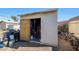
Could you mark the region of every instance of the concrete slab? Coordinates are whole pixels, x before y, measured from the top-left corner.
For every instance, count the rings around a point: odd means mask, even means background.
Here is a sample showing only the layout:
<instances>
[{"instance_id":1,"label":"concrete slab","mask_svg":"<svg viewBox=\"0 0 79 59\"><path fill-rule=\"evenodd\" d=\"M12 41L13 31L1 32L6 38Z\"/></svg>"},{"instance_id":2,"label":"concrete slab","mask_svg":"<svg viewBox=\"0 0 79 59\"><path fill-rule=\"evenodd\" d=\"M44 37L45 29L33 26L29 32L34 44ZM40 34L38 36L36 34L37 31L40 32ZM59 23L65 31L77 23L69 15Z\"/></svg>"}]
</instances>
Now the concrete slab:
<instances>
[{"instance_id":1,"label":"concrete slab","mask_svg":"<svg viewBox=\"0 0 79 59\"><path fill-rule=\"evenodd\" d=\"M52 48L50 47L20 47L17 49L4 47L5 48L1 48L0 51L52 51Z\"/></svg>"}]
</instances>

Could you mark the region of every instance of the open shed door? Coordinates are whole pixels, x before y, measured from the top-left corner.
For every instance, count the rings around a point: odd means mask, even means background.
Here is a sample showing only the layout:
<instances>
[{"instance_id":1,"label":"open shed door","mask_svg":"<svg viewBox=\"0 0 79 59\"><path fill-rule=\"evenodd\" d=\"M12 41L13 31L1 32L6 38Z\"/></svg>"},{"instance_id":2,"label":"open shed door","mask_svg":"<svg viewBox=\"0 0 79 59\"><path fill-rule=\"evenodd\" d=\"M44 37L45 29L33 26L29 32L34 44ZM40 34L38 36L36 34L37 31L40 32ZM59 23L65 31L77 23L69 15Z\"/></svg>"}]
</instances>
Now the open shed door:
<instances>
[{"instance_id":1,"label":"open shed door","mask_svg":"<svg viewBox=\"0 0 79 59\"><path fill-rule=\"evenodd\" d=\"M30 39L30 20L28 19L22 19L20 23L21 32L20 33L20 39L22 40L29 41Z\"/></svg>"}]
</instances>

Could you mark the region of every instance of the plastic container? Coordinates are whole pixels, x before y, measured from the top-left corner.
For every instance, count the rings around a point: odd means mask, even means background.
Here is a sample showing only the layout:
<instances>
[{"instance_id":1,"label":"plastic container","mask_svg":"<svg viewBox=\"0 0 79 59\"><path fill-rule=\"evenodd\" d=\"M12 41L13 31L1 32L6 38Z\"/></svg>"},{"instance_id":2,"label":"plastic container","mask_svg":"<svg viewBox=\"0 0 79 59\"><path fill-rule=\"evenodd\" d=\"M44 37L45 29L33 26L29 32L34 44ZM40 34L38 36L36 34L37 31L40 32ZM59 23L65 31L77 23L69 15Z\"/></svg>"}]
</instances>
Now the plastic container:
<instances>
[{"instance_id":1,"label":"plastic container","mask_svg":"<svg viewBox=\"0 0 79 59\"><path fill-rule=\"evenodd\" d=\"M9 41L9 47L12 48L13 48L14 41L12 40L13 41Z\"/></svg>"},{"instance_id":2,"label":"plastic container","mask_svg":"<svg viewBox=\"0 0 79 59\"><path fill-rule=\"evenodd\" d=\"M0 48L3 48L4 45L2 44L0 44Z\"/></svg>"}]
</instances>

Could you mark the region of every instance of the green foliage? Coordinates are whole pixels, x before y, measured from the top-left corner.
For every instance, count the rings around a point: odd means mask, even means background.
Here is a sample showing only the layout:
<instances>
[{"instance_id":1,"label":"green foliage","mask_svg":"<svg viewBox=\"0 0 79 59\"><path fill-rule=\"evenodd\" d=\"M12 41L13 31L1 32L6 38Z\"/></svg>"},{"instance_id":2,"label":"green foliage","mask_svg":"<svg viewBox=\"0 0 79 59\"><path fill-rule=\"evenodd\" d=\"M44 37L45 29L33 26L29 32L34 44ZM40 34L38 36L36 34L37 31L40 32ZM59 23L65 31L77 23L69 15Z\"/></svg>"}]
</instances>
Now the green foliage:
<instances>
[{"instance_id":1,"label":"green foliage","mask_svg":"<svg viewBox=\"0 0 79 59\"><path fill-rule=\"evenodd\" d=\"M68 24L63 25L65 26L60 27L59 31L60 30L62 32L68 31Z\"/></svg>"},{"instance_id":2,"label":"green foliage","mask_svg":"<svg viewBox=\"0 0 79 59\"><path fill-rule=\"evenodd\" d=\"M0 23L4 22L5 21L1 20Z\"/></svg>"},{"instance_id":3,"label":"green foliage","mask_svg":"<svg viewBox=\"0 0 79 59\"><path fill-rule=\"evenodd\" d=\"M18 21L17 17L15 16L11 16L11 17L14 21Z\"/></svg>"},{"instance_id":4,"label":"green foliage","mask_svg":"<svg viewBox=\"0 0 79 59\"><path fill-rule=\"evenodd\" d=\"M65 29L68 28L68 24L65 24L64 27Z\"/></svg>"}]
</instances>

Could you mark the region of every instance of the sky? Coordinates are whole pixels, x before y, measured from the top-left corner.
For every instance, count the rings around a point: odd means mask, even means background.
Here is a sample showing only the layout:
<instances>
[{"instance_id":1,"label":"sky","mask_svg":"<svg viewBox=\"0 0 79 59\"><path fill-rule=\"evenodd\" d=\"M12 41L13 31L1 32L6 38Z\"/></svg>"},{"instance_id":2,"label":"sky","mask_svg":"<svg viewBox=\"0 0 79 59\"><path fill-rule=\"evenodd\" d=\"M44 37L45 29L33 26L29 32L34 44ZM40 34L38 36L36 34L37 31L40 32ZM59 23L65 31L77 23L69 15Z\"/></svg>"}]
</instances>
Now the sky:
<instances>
[{"instance_id":1,"label":"sky","mask_svg":"<svg viewBox=\"0 0 79 59\"><path fill-rule=\"evenodd\" d=\"M68 20L74 17L79 16L79 8L59 8L58 11L58 21L63 21Z\"/></svg>"},{"instance_id":2,"label":"sky","mask_svg":"<svg viewBox=\"0 0 79 59\"><path fill-rule=\"evenodd\" d=\"M16 16L21 14L25 14L35 12L47 10L50 10L52 8L0 8L0 20L12 20L11 17L12 16ZM57 16L58 21L63 21L68 20L73 17L78 16L79 16L79 8L61 8L57 9L58 13L57 12L58 18Z\"/></svg>"},{"instance_id":3,"label":"sky","mask_svg":"<svg viewBox=\"0 0 79 59\"><path fill-rule=\"evenodd\" d=\"M12 16L16 16L22 14L30 13L35 12L47 10L50 10L47 8L0 8L0 20L12 20L11 17Z\"/></svg>"}]
</instances>

